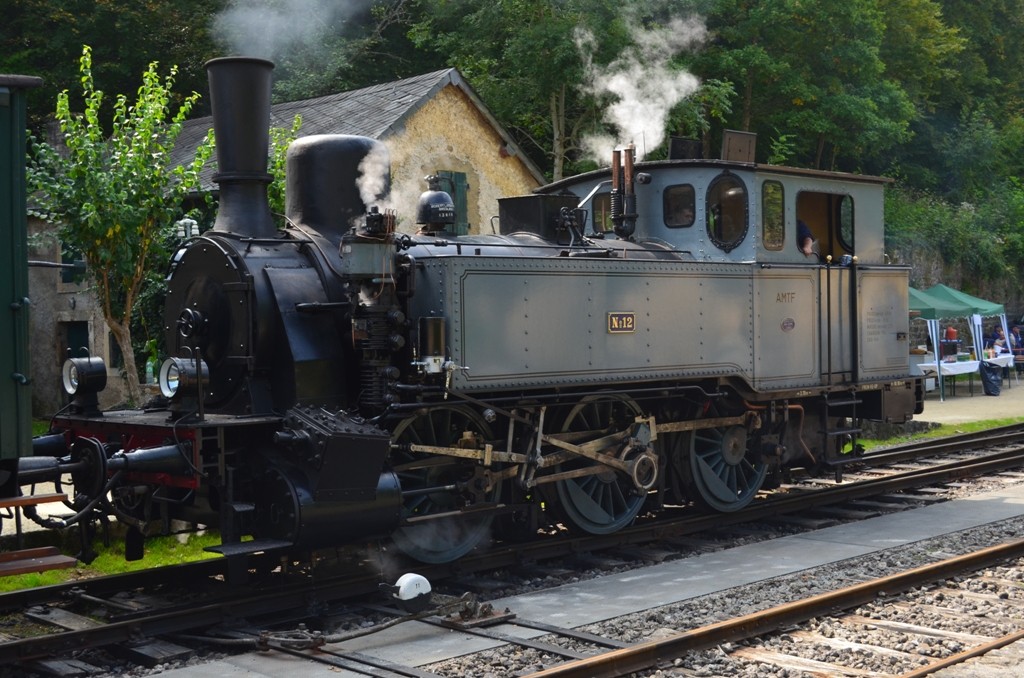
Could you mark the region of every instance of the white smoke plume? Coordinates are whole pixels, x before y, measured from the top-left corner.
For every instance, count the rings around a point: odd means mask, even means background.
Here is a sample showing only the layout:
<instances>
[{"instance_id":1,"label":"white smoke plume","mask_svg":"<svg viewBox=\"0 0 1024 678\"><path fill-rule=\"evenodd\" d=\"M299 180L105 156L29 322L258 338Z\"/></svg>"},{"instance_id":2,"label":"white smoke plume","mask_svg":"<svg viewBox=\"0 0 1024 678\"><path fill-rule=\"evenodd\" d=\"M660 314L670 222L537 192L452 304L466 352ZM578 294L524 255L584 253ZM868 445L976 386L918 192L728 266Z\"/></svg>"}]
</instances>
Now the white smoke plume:
<instances>
[{"instance_id":1,"label":"white smoke plume","mask_svg":"<svg viewBox=\"0 0 1024 678\"><path fill-rule=\"evenodd\" d=\"M214 36L230 54L264 58L276 61L288 53L299 50L316 49L320 37L337 28L338 22L365 8L373 0L231 0L227 7L213 19Z\"/></svg>"},{"instance_id":2,"label":"white smoke plume","mask_svg":"<svg viewBox=\"0 0 1024 678\"><path fill-rule=\"evenodd\" d=\"M637 160L641 159L647 150L652 150L664 142L668 114L674 106L698 89L700 82L693 74L670 68L670 59L683 50L698 45L706 38L707 32L703 22L697 18L675 18L667 24L652 30L635 28L632 37L635 44L607 66L594 65L592 61L594 36L584 31L577 32L577 44L584 57L588 75L584 85L588 92L597 96L611 95L614 101L604 114L604 121L613 126L622 137L617 139L610 135L592 135L582 141L588 155L600 164L607 164L614 148L631 141L637 145Z\"/></svg>"},{"instance_id":3,"label":"white smoke plume","mask_svg":"<svg viewBox=\"0 0 1024 678\"><path fill-rule=\"evenodd\" d=\"M361 161L358 170L358 177L356 181L361 200L368 207L377 206L383 211L391 206L385 202L389 188L390 172L390 155L385 145L381 144L372 146L370 151Z\"/></svg>"}]
</instances>

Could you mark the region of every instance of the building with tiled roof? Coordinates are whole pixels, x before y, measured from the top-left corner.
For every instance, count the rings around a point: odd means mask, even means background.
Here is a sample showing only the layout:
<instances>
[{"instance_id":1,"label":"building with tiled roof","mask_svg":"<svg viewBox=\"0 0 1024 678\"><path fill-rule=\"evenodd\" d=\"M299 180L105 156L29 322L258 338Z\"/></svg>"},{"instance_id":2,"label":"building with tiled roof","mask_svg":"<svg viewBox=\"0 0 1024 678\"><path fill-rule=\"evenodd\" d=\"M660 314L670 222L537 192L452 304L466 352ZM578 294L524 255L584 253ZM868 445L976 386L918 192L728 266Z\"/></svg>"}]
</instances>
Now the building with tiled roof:
<instances>
[{"instance_id":1,"label":"building with tiled roof","mask_svg":"<svg viewBox=\"0 0 1024 678\"><path fill-rule=\"evenodd\" d=\"M414 214L417 197L427 188L423 177L436 173L447 179L441 187L453 194L459 212L460 231L489 234L491 217L497 215L497 198L528 193L545 181L542 172L520 150L455 68L450 68L396 81L306 100L274 104L271 109L271 126L290 129L295 116L302 118L299 136L326 134L345 134L366 136L383 142L390 149L393 203L401 218ZM207 116L186 122L177 141L174 156L177 163L186 163L213 123ZM212 178L216 171L211 162L202 175L205 189L216 191Z\"/></svg>"}]
</instances>

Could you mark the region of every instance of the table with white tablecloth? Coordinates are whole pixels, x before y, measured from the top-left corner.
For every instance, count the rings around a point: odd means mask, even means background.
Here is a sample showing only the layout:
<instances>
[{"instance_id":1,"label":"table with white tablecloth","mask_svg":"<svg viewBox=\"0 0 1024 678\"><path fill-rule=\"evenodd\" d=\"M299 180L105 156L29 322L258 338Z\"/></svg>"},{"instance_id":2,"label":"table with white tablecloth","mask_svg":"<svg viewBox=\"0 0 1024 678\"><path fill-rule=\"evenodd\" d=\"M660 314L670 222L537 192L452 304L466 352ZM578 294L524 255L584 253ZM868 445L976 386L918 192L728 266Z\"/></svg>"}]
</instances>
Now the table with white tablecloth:
<instances>
[{"instance_id":1,"label":"table with white tablecloth","mask_svg":"<svg viewBox=\"0 0 1024 678\"><path fill-rule=\"evenodd\" d=\"M948 381L952 386L952 394L955 395L955 383L956 385L955 377L962 374L967 374L969 377L969 392L973 396L973 374L978 372L981 361L973 360L965 360L961 361L949 362L943 361L938 363L938 367L935 362L921 362L916 366L924 375L933 377L940 373L943 378L949 377L954 378Z\"/></svg>"},{"instance_id":2,"label":"table with white tablecloth","mask_svg":"<svg viewBox=\"0 0 1024 678\"><path fill-rule=\"evenodd\" d=\"M941 369L942 376L952 376L977 372L981 361L973 360L965 360L967 361L945 362L939 362L938 365ZM918 366L922 373L933 376L937 374L939 370L934 362L930 363L922 362Z\"/></svg>"},{"instance_id":3,"label":"table with white tablecloth","mask_svg":"<svg viewBox=\"0 0 1024 678\"><path fill-rule=\"evenodd\" d=\"M984 358L984 362L998 365L1001 367L1008 367L1014 363L1014 356L1009 353L1004 353L995 357L988 357Z\"/></svg>"}]
</instances>

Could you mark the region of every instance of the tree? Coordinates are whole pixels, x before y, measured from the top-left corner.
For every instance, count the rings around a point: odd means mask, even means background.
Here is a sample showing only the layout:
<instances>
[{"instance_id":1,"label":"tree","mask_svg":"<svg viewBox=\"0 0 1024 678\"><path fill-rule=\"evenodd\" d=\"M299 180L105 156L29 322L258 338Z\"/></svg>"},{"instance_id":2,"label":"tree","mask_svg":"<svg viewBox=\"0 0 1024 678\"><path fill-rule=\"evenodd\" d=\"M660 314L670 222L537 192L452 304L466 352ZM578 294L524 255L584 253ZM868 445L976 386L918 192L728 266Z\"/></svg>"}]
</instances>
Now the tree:
<instances>
[{"instance_id":1,"label":"tree","mask_svg":"<svg viewBox=\"0 0 1024 678\"><path fill-rule=\"evenodd\" d=\"M77 100L77 60L83 44L94 45L94 61L105 64L102 73L96 73L97 88L108 93L134 91L138 76L154 58L179 65L178 84L186 92L205 87L206 75L202 64L217 53L210 32L211 19L225 0L63 0L59 4L48 0L0 0L0 71L43 76L44 85L30 93L28 108L33 128L42 125L42 112L48 112L56 93L70 88L75 108L81 104Z\"/></svg>"},{"instance_id":2,"label":"tree","mask_svg":"<svg viewBox=\"0 0 1024 678\"><path fill-rule=\"evenodd\" d=\"M585 78L584 56L577 43L579 29L589 29L595 41L588 46L594 62L608 64L629 40L622 4L609 0L500 0L484 3L467 0L420 0L420 18L409 33L420 50L444 56L449 64L457 67L495 114L541 166L550 166L554 180L562 177L566 164L578 153L580 136L599 124L602 111L594 97L576 88Z\"/></svg>"},{"instance_id":3,"label":"tree","mask_svg":"<svg viewBox=\"0 0 1024 678\"><path fill-rule=\"evenodd\" d=\"M270 150L269 169L273 179L268 188L268 201L272 214L276 215L283 227L283 216L286 211L286 185L287 151L290 144L298 138L302 123L301 115L295 115L290 128L278 127L271 127L269 131Z\"/></svg>"},{"instance_id":4,"label":"tree","mask_svg":"<svg viewBox=\"0 0 1024 678\"><path fill-rule=\"evenodd\" d=\"M1024 0L989 0L983 4L967 0L936 0L942 5L944 20L965 38L964 49L957 56L957 67L960 77L943 90L947 109L959 113L964 106L987 105L992 112L1004 111L1011 115L1019 112L1024 98L1024 48L1019 37L1024 29ZM1003 116L995 115L997 121Z\"/></svg>"},{"instance_id":5,"label":"tree","mask_svg":"<svg viewBox=\"0 0 1024 678\"><path fill-rule=\"evenodd\" d=\"M209 137L200 145L192 165L170 167L170 151L181 129L181 125L199 97L196 92L185 98L172 116L170 103L176 67L161 81L156 61L144 72L134 105L122 94L114 102L111 134L105 134L100 123L104 93L94 87L91 48L84 46L79 66L85 112L73 114L67 89L57 95L56 114L67 152L33 142L28 177L35 204L32 214L56 225L62 242L83 256L107 325L122 352L130 399L137 404L142 398L131 335L131 316L148 272L167 258L162 244L180 213L185 194L199 186L199 170L211 155L213 143Z\"/></svg>"},{"instance_id":6,"label":"tree","mask_svg":"<svg viewBox=\"0 0 1024 678\"><path fill-rule=\"evenodd\" d=\"M731 80L740 94L735 123L742 129L791 135L798 160L808 166L841 169L860 169L865 159L884 156L909 139L909 124L916 112L901 83L887 76L880 55L886 24L879 0L783 0L767 3L744 0L718 0L709 25L717 39L702 60L702 73Z\"/></svg>"}]
</instances>

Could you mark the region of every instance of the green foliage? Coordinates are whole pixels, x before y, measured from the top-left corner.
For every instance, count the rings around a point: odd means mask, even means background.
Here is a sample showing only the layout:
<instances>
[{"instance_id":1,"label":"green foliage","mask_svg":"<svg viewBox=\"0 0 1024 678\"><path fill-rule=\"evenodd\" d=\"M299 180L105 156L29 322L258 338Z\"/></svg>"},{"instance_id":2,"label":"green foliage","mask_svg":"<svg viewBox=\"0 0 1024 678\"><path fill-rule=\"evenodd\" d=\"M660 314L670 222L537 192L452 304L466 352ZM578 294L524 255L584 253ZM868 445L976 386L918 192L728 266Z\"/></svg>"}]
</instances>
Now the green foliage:
<instances>
[{"instance_id":1,"label":"green foliage","mask_svg":"<svg viewBox=\"0 0 1024 678\"><path fill-rule=\"evenodd\" d=\"M275 215L285 215L285 199L287 156L288 145L297 138L302 124L301 115L296 115L293 120L291 128L271 127L270 132L270 163L269 172L274 178L268 188L268 199L271 212Z\"/></svg>"},{"instance_id":2,"label":"green foliage","mask_svg":"<svg viewBox=\"0 0 1024 678\"><path fill-rule=\"evenodd\" d=\"M722 124L732 112L732 103L736 96L734 85L730 82L716 79L709 79L701 82L697 91L674 107L669 120L669 128L675 136L687 138L703 138L711 131L713 124Z\"/></svg>"},{"instance_id":3,"label":"green foliage","mask_svg":"<svg viewBox=\"0 0 1024 678\"><path fill-rule=\"evenodd\" d=\"M51 570L42 572L8 576L0 578L0 592L5 592L37 588L45 586L57 585L69 580L70 576L69 570ZM77 574L77 570L72 570L75 574Z\"/></svg>"},{"instance_id":4,"label":"green foliage","mask_svg":"<svg viewBox=\"0 0 1024 678\"><path fill-rule=\"evenodd\" d=\"M745 0L720 0L707 21L718 38L699 60L700 73L731 80L741 95L736 111L726 124L768 136L773 129L792 136L793 159L798 164L829 169L857 169L866 158L879 157L909 139L909 123L916 114L910 98L897 80L886 78L885 67L879 56L885 35L886 19L876 0L788 0L770 3L752 3Z\"/></svg>"},{"instance_id":5,"label":"green foliage","mask_svg":"<svg viewBox=\"0 0 1024 678\"><path fill-rule=\"evenodd\" d=\"M768 164L772 164L781 165L786 163L793 154L793 135L787 134L778 134L769 141L770 152L767 159Z\"/></svg>"},{"instance_id":6,"label":"green foliage","mask_svg":"<svg viewBox=\"0 0 1024 678\"><path fill-rule=\"evenodd\" d=\"M592 36L588 45L593 61L607 64L630 42L623 4L604 0L568 0L560 3L547 0L500 0L484 3L461 0L420 0L421 13L408 32L414 45L425 53L442 56L462 73L540 167L550 167L554 179L563 176L565 164L578 157L581 134L599 125L601 110L598 100L576 87L584 78L584 57L578 43L584 30Z\"/></svg>"},{"instance_id":7,"label":"green foliage","mask_svg":"<svg viewBox=\"0 0 1024 678\"><path fill-rule=\"evenodd\" d=\"M186 195L199 185L199 172L213 151L210 139L201 144L190 166L170 166L170 153L183 122L200 95L193 93L171 114L171 95L176 67L162 80L153 61L145 73L134 104L123 95L116 96L110 134L106 133L100 121L104 94L93 86L91 48L85 46L80 61L81 84L85 110L81 113L72 112L69 93L65 90L57 98L56 113L65 146L64 151L33 141L28 173L29 188L34 192L32 214L58 226L60 239L85 257L89 276L107 323L124 355L131 398L137 402L140 394L130 332L132 311L150 272L160 269L167 256L165 247Z\"/></svg>"},{"instance_id":8,"label":"green foliage","mask_svg":"<svg viewBox=\"0 0 1024 678\"><path fill-rule=\"evenodd\" d=\"M879 5L885 16L885 30L879 53L885 68L885 77L899 83L921 111L932 111L939 105L943 88L959 79L958 62L968 43L956 29L947 24L944 19L941 5L933 0L880 0Z\"/></svg>"},{"instance_id":9,"label":"green foliage","mask_svg":"<svg viewBox=\"0 0 1024 678\"><path fill-rule=\"evenodd\" d=\"M1014 237L1012 246L1008 247L1005 230L1020 232L1020 221L1010 229L992 210L997 209L994 204L982 210L967 202L955 205L931 193L914 191L903 188L893 188L888 191L885 207L886 251L897 253L900 261L912 261L915 257L922 260L928 252L934 252L942 261L947 271L952 274L969 270L973 281L989 281L1019 287L1022 283L1020 261L1020 238ZM933 284L936 280L920 281L912 276L911 285ZM1014 201L1022 199L1018 193Z\"/></svg>"},{"instance_id":10,"label":"green foliage","mask_svg":"<svg viewBox=\"0 0 1024 678\"><path fill-rule=\"evenodd\" d=\"M40 129L57 93L70 89L73 107L81 108L77 85L80 76L77 63L83 44L94 45L94 60L105 65L102 73L96 73L98 90L109 92L132 92L138 87L138 76L154 58L181 66L178 84L187 92L204 88L206 79L203 63L217 53L210 35L210 16L219 10L224 0L146 0L62 0L59 4L48 0L0 0L0 16L3 20L0 30L0 73L20 73L44 76L44 86L30 91L28 107L33 129Z\"/></svg>"}]
</instances>

